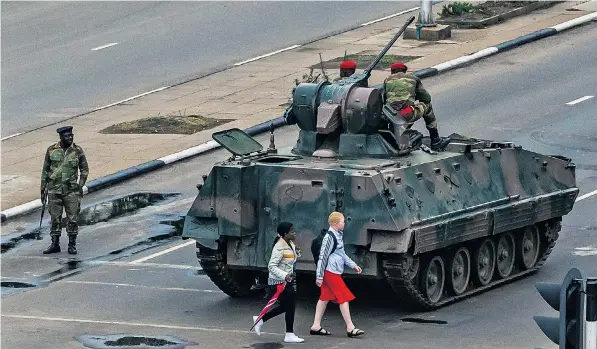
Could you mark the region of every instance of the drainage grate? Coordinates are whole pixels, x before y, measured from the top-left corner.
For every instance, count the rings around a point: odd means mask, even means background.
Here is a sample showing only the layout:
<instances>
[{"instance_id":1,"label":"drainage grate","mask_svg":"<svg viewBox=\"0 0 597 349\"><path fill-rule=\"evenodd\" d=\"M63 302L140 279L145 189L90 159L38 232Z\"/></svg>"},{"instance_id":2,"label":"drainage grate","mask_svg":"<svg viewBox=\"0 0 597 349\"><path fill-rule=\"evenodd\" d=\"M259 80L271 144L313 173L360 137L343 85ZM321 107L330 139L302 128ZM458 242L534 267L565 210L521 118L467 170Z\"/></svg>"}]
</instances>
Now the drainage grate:
<instances>
[{"instance_id":1,"label":"drainage grate","mask_svg":"<svg viewBox=\"0 0 597 349\"><path fill-rule=\"evenodd\" d=\"M87 347L99 349L114 348L149 348L172 349L182 349L188 345L196 345L197 343L185 341L179 339L171 336L146 336L126 334L117 334L113 335L81 335L74 338Z\"/></svg>"},{"instance_id":2,"label":"drainage grate","mask_svg":"<svg viewBox=\"0 0 597 349\"><path fill-rule=\"evenodd\" d=\"M405 322L422 323L441 324L448 324L448 322L443 320L424 319L418 318L402 318L401 320Z\"/></svg>"}]
</instances>

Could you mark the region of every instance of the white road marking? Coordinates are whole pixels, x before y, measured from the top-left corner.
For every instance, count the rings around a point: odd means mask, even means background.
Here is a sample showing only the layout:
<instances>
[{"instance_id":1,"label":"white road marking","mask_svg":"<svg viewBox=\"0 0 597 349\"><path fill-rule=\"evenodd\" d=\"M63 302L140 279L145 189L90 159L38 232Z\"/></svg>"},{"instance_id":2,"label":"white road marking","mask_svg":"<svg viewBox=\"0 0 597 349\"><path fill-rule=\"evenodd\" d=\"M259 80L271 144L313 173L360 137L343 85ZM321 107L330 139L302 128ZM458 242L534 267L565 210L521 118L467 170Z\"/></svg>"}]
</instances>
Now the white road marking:
<instances>
[{"instance_id":1,"label":"white road marking","mask_svg":"<svg viewBox=\"0 0 597 349\"><path fill-rule=\"evenodd\" d=\"M94 109L93 111L96 111L114 106L143 96L153 93L161 91L170 87L172 86L165 86L154 90L137 95L108 105Z\"/></svg>"},{"instance_id":2,"label":"white road marking","mask_svg":"<svg viewBox=\"0 0 597 349\"><path fill-rule=\"evenodd\" d=\"M581 247L577 247L573 253L574 255L583 256L597 256L597 245L590 245L592 246Z\"/></svg>"},{"instance_id":3,"label":"white road marking","mask_svg":"<svg viewBox=\"0 0 597 349\"><path fill-rule=\"evenodd\" d=\"M84 284L95 285L116 286L140 288L155 289L155 290L172 291L194 292L207 293L224 293L219 290L208 290L183 288L167 287L161 287L141 285L130 284L122 283L96 282L92 281L84 281L68 280L66 281L62 281L63 283Z\"/></svg>"},{"instance_id":4,"label":"white road marking","mask_svg":"<svg viewBox=\"0 0 597 349\"><path fill-rule=\"evenodd\" d=\"M119 43L112 43L104 45L97 47L93 48L92 51L96 51L99 50L113 46L117 45Z\"/></svg>"},{"instance_id":5,"label":"white road marking","mask_svg":"<svg viewBox=\"0 0 597 349\"><path fill-rule=\"evenodd\" d=\"M592 98L595 96L591 96L587 95L587 96L582 97L575 100L571 101L565 104L568 105L574 105L587 100Z\"/></svg>"},{"instance_id":6,"label":"white road marking","mask_svg":"<svg viewBox=\"0 0 597 349\"><path fill-rule=\"evenodd\" d=\"M130 263L134 264L137 264L154 258L168 253L186 246L188 246L196 243L195 239L191 239L191 240L176 246L174 246L160 252L135 260L134 260Z\"/></svg>"},{"instance_id":7,"label":"white road marking","mask_svg":"<svg viewBox=\"0 0 597 349\"><path fill-rule=\"evenodd\" d=\"M172 325L148 323L130 322L118 321L96 320L86 319L66 318L24 315L10 314L3 314L0 315L7 318L28 319L49 321L70 322L100 324L111 325L118 325L140 327L148 327L161 328L185 330L195 330L213 332L223 332L243 334L251 333L251 331L245 331L239 330L208 327L198 327L190 326ZM277 333L261 332L262 334L279 335Z\"/></svg>"},{"instance_id":8,"label":"white road marking","mask_svg":"<svg viewBox=\"0 0 597 349\"><path fill-rule=\"evenodd\" d=\"M577 196L576 202L578 202L592 196L597 194L597 190L595 190L591 192L578 197Z\"/></svg>"},{"instance_id":9,"label":"white road marking","mask_svg":"<svg viewBox=\"0 0 597 349\"><path fill-rule=\"evenodd\" d=\"M170 269L175 269L196 270L201 269L201 266L196 266L173 264L151 263L125 262L111 261L86 261L85 264L108 265L118 266L123 267L150 267Z\"/></svg>"},{"instance_id":10,"label":"white road marking","mask_svg":"<svg viewBox=\"0 0 597 349\"><path fill-rule=\"evenodd\" d=\"M252 58L248 60L233 64L235 65L233 66L238 66L254 61L270 56L286 51L294 49L301 46L302 45L295 45L279 50L266 54Z\"/></svg>"},{"instance_id":11,"label":"white road marking","mask_svg":"<svg viewBox=\"0 0 597 349\"><path fill-rule=\"evenodd\" d=\"M420 9L420 7L416 7L409 9L384 17L368 22L362 24L359 26L366 26L372 24L389 19L400 15Z\"/></svg>"},{"instance_id":12,"label":"white road marking","mask_svg":"<svg viewBox=\"0 0 597 349\"><path fill-rule=\"evenodd\" d=\"M5 140L15 137L22 134L23 133L15 133L17 134L10 135L1 139L2 141Z\"/></svg>"}]
</instances>

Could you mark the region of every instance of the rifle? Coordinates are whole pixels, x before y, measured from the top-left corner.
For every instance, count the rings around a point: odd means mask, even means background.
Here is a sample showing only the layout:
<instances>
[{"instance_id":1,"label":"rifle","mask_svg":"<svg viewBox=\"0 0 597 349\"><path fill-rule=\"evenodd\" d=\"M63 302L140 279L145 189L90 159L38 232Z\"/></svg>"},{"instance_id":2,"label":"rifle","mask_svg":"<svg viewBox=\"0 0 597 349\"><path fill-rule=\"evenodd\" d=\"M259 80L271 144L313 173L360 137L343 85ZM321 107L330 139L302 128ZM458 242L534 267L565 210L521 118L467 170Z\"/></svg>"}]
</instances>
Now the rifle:
<instances>
[{"instance_id":1,"label":"rifle","mask_svg":"<svg viewBox=\"0 0 597 349\"><path fill-rule=\"evenodd\" d=\"M40 240L41 240L41 235L40 237L41 232L41 228L45 210L46 206L47 200L48 195L47 182L46 183L44 186L43 194L41 200L42 204L42 208L40 222L38 231L36 235L37 239Z\"/></svg>"}]
</instances>

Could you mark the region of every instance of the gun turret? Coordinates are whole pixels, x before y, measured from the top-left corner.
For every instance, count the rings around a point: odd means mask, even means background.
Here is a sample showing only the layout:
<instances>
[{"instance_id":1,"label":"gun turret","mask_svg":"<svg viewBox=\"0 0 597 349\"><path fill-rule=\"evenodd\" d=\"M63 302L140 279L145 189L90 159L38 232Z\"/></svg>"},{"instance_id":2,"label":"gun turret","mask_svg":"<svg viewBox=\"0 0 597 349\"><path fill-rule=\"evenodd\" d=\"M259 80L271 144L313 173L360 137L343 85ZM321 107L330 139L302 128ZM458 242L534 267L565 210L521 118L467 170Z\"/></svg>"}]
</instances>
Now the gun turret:
<instances>
[{"instance_id":1,"label":"gun turret","mask_svg":"<svg viewBox=\"0 0 597 349\"><path fill-rule=\"evenodd\" d=\"M288 124L297 124L301 130L295 151L300 153L319 156L323 153L327 156L352 156L356 155L379 156L390 156L412 151L412 145L410 141L418 137L412 137L412 131L405 127L406 122L400 117L382 110L383 104L382 92L378 89L368 87L368 80L373 70L415 17L411 16L362 73L356 73L344 80L332 83L325 81L318 83L301 83L295 88L292 104L286 111L284 116ZM323 149L327 151L315 153Z\"/></svg>"}]
</instances>

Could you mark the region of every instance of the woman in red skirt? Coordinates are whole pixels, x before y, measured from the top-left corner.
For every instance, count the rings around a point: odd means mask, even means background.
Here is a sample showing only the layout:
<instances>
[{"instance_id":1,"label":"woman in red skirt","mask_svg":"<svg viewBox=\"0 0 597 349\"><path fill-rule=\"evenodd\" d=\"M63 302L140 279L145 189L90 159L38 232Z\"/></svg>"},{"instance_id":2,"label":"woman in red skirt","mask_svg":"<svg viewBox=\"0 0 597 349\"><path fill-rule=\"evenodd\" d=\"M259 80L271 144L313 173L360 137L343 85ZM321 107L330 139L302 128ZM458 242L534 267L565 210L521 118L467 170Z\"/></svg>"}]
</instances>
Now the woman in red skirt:
<instances>
[{"instance_id":1,"label":"woman in red skirt","mask_svg":"<svg viewBox=\"0 0 597 349\"><path fill-rule=\"evenodd\" d=\"M355 297L347 287L341 276L344 270L345 265L355 270L358 275L363 271L355 262L346 255L343 242L344 216L338 212L332 212L328 218L330 227L322 242L316 273L316 283L321 289L321 294L317 304L314 320L310 332L311 335L330 335L331 333L321 327L321 320L325 311L327 304L331 301L338 304L346 325L347 337L355 337L364 334L364 331L356 328L352 321L349 308L349 304Z\"/></svg>"}]
</instances>

